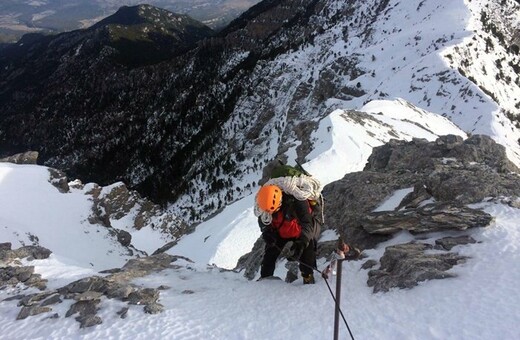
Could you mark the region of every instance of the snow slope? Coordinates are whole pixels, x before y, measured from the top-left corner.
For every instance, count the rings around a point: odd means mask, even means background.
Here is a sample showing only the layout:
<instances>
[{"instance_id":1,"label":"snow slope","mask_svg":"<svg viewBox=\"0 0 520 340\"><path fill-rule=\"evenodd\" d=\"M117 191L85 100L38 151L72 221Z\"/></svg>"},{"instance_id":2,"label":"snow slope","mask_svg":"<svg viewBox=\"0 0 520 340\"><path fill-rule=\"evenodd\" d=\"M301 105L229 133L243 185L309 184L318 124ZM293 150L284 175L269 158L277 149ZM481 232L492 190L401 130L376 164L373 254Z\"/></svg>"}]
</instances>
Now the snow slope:
<instances>
[{"instance_id":1,"label":"snow slope","mask_svg":"<svg viewBox=\"0 0 520 340\"><path fill-rule=\"evenodd\" d=\"M14 301L0 302L0 339L202 339L329 339L333 336L334 304L324 280L319 279L316 285L303 286L300 280L287 284L281 281L247 281L240 272L222 271L207 263L214 263L221 267L232 268L237 259L251 248L259 233L251 210L252 200L251 196L228 207L212 219L199 225L195 232L184 237L169 253L187 256L195 260L195 264L185 263L181 268L168 270L134 281L138 285L155 288L163 284L172 288L161 292L159 302L165 306L165 312L153 316L143 313L142 306L131 306L126 319L122 319L115 313L123 306L122 302L102 300L98 314L103 320L103 324L87 329L79 329L79 324L72 318L63 318L72 301L67 300L52 308L61 318L51 320L48 313L16 321L19 308ZM520 211L500 204L482 203L482 207L497 218L492 226L470 232L479 243L458 248L459 253L472 257L468 262L451 270L459 276L451 279L424 282L414 289L373 294L367 284L367 271L360 269L362 261L345 263L341 302L344 314L356 339L517 339L520 335L517 308L520 298L516 288L520 273L516 268L519 260L520 230L516 227ZM22 261L35 267L36 272L49 280L49 289L57 288L75 279L94 274L98 269L122 264L125 259L99 228L85 223L91 205L83 192L62 194L48 182L48 170L42 167L0 164L0 241L12 241L15 248L22 242L31 243L28 233L38 236L38 242L54 252L48 260ZM361 121L343 111L335 111L323 122L315 136L318 146L313 159L305 166L320 177L324 184L343 176L346 171L361 170L372 148L393 137L404 138L423 137L431 140L441 133L464 134L443 118L416 108L403 101L387 102L381 101L367 104L365 118ZM373 250L365 251L369 258L378 259L386 246L411 240L411 236L403 231L397 237ZM0 291L0 301L12 295L18 289L9 288ZM397 192L392 201L381 202L387 209L403 196ZM348 338L347 330L341 321L340 338ZM425 242L433 242L436 235L429 235ZM335 280L330 280L331 289L335 292ZM325 268L322 259L318 268ZM332 240L335 235L323 235Z\"/></svg>"},{"instance_id":2,"label":"snow slope","mask_svg":"<svg viewBox=\"0 0 520 340\"><path fill-rule=\"evenodd\" d=\"M423 138L434 141L439 135L453 134L465 137L465 133L447 119L417 108L403 100L395 101L377 101L369 103L362 109L366 113L336 110L323 120L313 136L315 149L309 156L311 160L303 166L320 181L323 186L333 181L340 179L347 173L362 170L372 152L372 148L383 144L392 138L410 140L414 138ZM234 268L240 256L250 251L260 232L254 215L252 211L254 194L253 194L227 207L216 217L199 225L196 233L186 236L169 252L173 254L182 254L204 264L214 264L224 268Z\"/></svg>"}]
</instances>

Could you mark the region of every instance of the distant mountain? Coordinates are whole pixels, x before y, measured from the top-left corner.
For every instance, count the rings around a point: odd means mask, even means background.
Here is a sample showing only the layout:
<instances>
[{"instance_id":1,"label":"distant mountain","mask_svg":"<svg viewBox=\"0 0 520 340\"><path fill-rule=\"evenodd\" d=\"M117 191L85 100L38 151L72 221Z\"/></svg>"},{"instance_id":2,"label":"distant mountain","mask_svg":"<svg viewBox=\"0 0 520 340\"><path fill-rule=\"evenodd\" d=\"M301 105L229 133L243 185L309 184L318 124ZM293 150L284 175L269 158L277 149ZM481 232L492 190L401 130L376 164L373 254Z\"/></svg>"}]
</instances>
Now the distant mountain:
<instances>
[{"instance_id":1,"label":"distant mountain","mask_svg":"<svg viewBox=\"0 0 520 340\"><path fill-rule=\"evenodd\" d=\"M96 1L86 0L68 0L65 7L62 1L51 0L47 1L8 0L0 2L0 42L17 42L23 34L30 33L55 34L82 28L86 28L117 11L120 5L135 6L144 2L139 0L116 1L110 0L100 0ZM193 0L189 1L179 0L149 0L144 3L176 13L185 14L205 24L213 29L221 28L257 2L259 0Z\"/></svg>"},{"instance_id":2,"label":"distant mountain","mask_svg":"<svg viewBox=\"0 0 520 340\"><path fill-rule=\"evenodd\" d=\"M323 119L336 109L356 109L373 100L401 98L418 108L447 117L466 133L490 135L506 147L510 159L520 165L518 116L520 105L519 57L511 40L517 27L518 2L489 0L468 3L383 0L348 2L337 0L266 0L254 6L215 36L200 40L196 47L158 64L132 68L117 62L118 50L108 37L113 24L90 30L66 33L38 45L17 45L18 56L2 58L0 64L0 156L35 148L44 164L66 170L69 175L104 185L120 180L155 200L168 203L189 221L198 221L254 190L266 163L276 157L304 162L314 147L314 133Z\"/></svg>"},{"instance_id":3,"label":"distant mountain","mask_svg":"<svg viewBox=\"0 0 520 340\"><path fill-rule=\"evenodd\" d=\"M180 15L148 5L140 5L131 7L123 6L114 14L104 19L91 27L89 31L100 29L105 31L109 46L114 47L119 53L117 59L122 63L134 66L154 63L171 58L182 53L195 46L196 42L213 35L215 31L186 15Z\"/></svg>"}]
</instances>

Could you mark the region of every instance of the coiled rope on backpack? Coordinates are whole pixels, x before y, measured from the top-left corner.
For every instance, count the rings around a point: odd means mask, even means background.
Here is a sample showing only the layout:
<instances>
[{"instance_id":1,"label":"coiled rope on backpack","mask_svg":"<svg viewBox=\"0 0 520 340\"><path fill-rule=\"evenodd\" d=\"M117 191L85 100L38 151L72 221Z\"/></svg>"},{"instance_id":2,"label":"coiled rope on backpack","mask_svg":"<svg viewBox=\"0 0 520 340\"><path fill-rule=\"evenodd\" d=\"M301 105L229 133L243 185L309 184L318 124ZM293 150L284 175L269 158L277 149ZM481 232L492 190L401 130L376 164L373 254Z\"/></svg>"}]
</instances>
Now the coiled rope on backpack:
<instances>
[{"instance_id":1,"label":"coiled rope on backpack","mask_svg":"<svg viewBox=\"0 0 520 340\"><path fill-rule=\"evenodd\" d=\"M322 221L324 221L323 205L324 203L321 193L322 188L320 182L316 179L310 176L304 175L303 174L299 176L290 176L273 178L267 181L264 185L268 185L271 184L280 187L283 192L293 196L298 200L314 200L320 202L322 209ZM255 198L255 205L254 210L255 216L259 217L264 225L269 225L272 221L272 215L260 209Z\"/></svg>"}]
</instances>

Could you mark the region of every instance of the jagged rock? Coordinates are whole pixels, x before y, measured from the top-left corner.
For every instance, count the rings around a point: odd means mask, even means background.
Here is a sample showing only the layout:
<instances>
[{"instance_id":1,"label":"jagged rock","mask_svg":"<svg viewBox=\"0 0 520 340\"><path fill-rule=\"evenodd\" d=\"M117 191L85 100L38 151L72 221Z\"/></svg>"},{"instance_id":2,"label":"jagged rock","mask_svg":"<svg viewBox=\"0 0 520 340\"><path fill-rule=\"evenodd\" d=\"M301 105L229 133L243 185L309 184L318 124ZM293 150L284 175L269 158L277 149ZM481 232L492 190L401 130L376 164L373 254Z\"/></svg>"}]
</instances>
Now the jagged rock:
<instances>
[{"instance_id":1,"label":"jagged rock","mask_svg":"<svg viewBox=\"0 0 520 340\"><path fill-rule=\"evenodd\" d=\"M325 218L324 230L329 226L336 229L346 242L361 249L371 249L381 242L387 241L390 237L386 235L379 235L369 234L362 226L362 222L368 213L374 210L387 197L393 194L396 190L421 185L421 177L417 174L405 171L395 174L367 171L348 174L343 178L324 187L323 192L325 204L324 210Z\"/></svg>"},{"instance_id":2,"label":"jagged rock","mask_svg":"<svg viewBox=\"0 0 520 340\"><path fill-rule=\"evenodd\" d=\"M368 269L372 268L378 264L379 263L375 260L367 260L361 267L361 269Z\"/></svg>"},{"instance_id":3,"label":"jagged rock","mask_svg":"<svg viewBox=\"0 0 520 340\"><path fill-rule=\"evenodd\" d=\"M120 316L120 318L125 319L127 315L129 308L130 307L126 307L122 308L120 311L119 310L116 314Z\"/></svg>"},{"instance_id":4,"label":"jagged rock","mask_svg":"<svg viewBox=\"0 0 520 340\"><path fill-rule=\"evenodd\" d=\"M95 315L81 315L77 317L74 319L80 323L80 328L86 328L94 326L102 323L102 319L99 316Z\"/></svg>"},{"instance_id":5,"label":"jagged rock","mask_svg":"<svg viewBox=\"0 0 520 340\"><path fill-rule=\"evenodd\" d=\"M407 230L413 233L423 233L450 230L465 230L470 228L487 226L492 221L492 216L486 212L462 206L454 205L450 203L431 203L416 209L409 209L401 211L387 211L368 214L362 222L363 229L372 234L393 234L402 230Z\"/></svg>"},{"instance_id":6,"label":"jagged rock","mask_svg":"<svg viewBox=\"0 0 520 340\"><path fill-rule=\"evenodd\" d=\"M171 263L178 259L177 257L169 254L162 253L156 255L135 259L131 259L122 267L125 273L130 271L139 272L149 273L154 271L158 271L166 269L171 268Z\"/></svg>"},{"instance_id":7,"label":"jagged rock","mask_svg":"<svg viewBox=\"0 0 520 340\"><path fill-rule=\"evenodd\" d=\"M25 296L19 301L18 306L31 306L39 304L39 302L46 299L50 296L56 294L56 292L50 291L52 292L47 292L32 294ZM44 304L40 304L41 307Z\"/></svg>"},{"instance_id":8,"label":"jagged rock","mask_svg":"<svg viewBox=\"0 0 520 340\"><path fill-rule=\"evenodd\" d=\"M424 184L428 189L436 200L443 201L451 201L455 200L460 203L467 204L479 202L489 197L512 196L517 196L520 192L520 183L518 173L500 172L496 169L491 168L487 165L472 163L463 164L457 161L453 161L447 164L437 164L434 171L425 179Z\"/></svg>"},{"instance_id":9,"label":"jagged rock","mask_svg":"<svg viewBox=\"0 0 520 340\"><path fill-rule=\"evenodd\" d=\"M82 316L89 316L89 315L93 316L96 314L97 310L97 306L100 302L100 300L86 300L82 301L79 301L71 305L69 309L66 313L65 317L69 317L77 313L79 313L81 317Z\"/></svg>"},{"instance_id":10,"label":"jagged rock","mask_svg":"<svg viewBox=\"0 0 520 340\"><path fill-rule=\"evenodd\" d=\"M59 170L51 168L48 168L49 174L50 172L50 177L49 182L54 186L62 193L66 193L70 190L67 177L66 174Z\"/></svg>"},{"instance_id":11,"label":"jagged rock","mask_svg":"<svg viewBox=\"0 0 520 340\"><path fill-rule=\"evenodd\" d=\"M110 269L99 271L99 273L104 274L111 274L118 273L124 271L120 268L113 268L111 269Z\"/></svg>"},{"instance_id":12,"label":"jagged rock","mask_svg":"<svg viewBox=\"0 0 520 340\"><path fill-rule=\"evenodd\" d=\"M139 230L147 226L159 230L170 238L177 239L186 233L188 226L174 215L166 213L159 205L155 204L146 198L141 197L136 191L129 190L124 183L119 182L107 187L100 187L95 184L88 194L92 195L94 203L92 209L92 213L88 219L91 224L100 224L110 229L110 234L115 237L125 247L131 247L131 235L128 231L112 228L112 220L119 220L124 217L132 216L133 218L127 227Z\"/></svg>"},{"instance_id":13,"label":"jagged rock","mask_svg":"<svg viewBox=\"0 0 520 340\"><path fill-rule=\"evenodd\" d=\"M152 253L152 255L156 255L162 253L163 253L170 249L178 243L177 241L171 241L156 250Z\"/></svg>"},{"instance_id":14,"label":"jagged rock","mask_svg":"<svg viewBox=\"0 0 520 340\"><path fill-rule=\"evenodd\" d=\"M128 302L129 304L140 305L147 305L155 303L158 300L159 296L159 292L157 289L149 288L143 288L145 289L140 289L131 293L128 297Z\"/></svg>"},{"instance_id":15,"label":"jagged rock","mask_svg":"<svg viewBox=\"0 0 520 340\"><path fill-rule=\"evenodd\" d=\"M0 159L0 162L5 162L19 164L37 164L37 160L39 155L39 153L35 151L29 151L27 152L21 153Z\"/></svg>"},{"instance_id":16,"label":"jagged rock","mask_svg":"<svg viewBox=\"0 0 520 340\"><path fill-rule=\"evenodd\" d=\"M102 277L98 276L92 276L75 281L57 290L63 295L79 293L80 294L89 291L100 292L104 292L107 290L108 280Z\"/></svg>"},{"instance_id":17,"label":"jagged rock","mask_svg":"<svg viewBox=\"0 0 520 340\"><path fill-rule=\"evenodd\" d=\"M4 250L0 249L0 261L10 261L17 258L24 258L28 257L31 259L45 259L49 257L51 253L51 251L43 247L39 246L24 246L14 250Z\"/></svg>"},{"instance_id":18,"label":"jagged rock","mask_svg":"<svg viewBox=\"0 0 520 340\"><path fill-rule=\"evenodd\" d=\"M422 281L436 279L441 279L456 276L453 274L445 272L450 269L455 265L466 261L467 257L452 253L429 254L425 254L425 251L434 248L430 245L421 243L408 243L387 247L383 256L380 260L381 265L379 269L369 271L367 285L373 288L374 293L381 292L385 292L393 288L412 288Z\"/></svg>"},{"instance_id":19,"label":"jagged rock","mask_svg":"<svg viewBox=\"0 0 520 340\"><path fill-rule=\"evenodd\" d=\"M429 142L423 139L414 139L410 142L399 140L392 140L382 146L376 147L369 158L364 170L382 172L389 172L404 169L414 172L422 172L434 169L436 160L447 160L451 158L459 161L464 165L471 165L472 163L483 164L501 173L514 172L518 173L519 169L508 159L505 151L505 147L497 143L489 136L481 135L473 135L465 140L458 136L449 135L445 136L441 136L434 142Z\"/></svg>"},{"instance_id":20,"label":"jagged rock","mask_svg":"<svg viewBox=\"0 0 520 340\"><path fill-rule=\"evenodd\" d=\"M251 252L240 257L235 268L236 272L237 271L245 270L243 275L250 280L254 279L258 270L260 267L264 252L265 243L261 237L255 243Z\"/></svg>"},{"instance_id":21,"label":"jagged rock","mask_svg":"<svg viewBox=\"0 0 520 340\"><path fill-rule=\"evenodd\" d=\"M46 287L47 280L42 278L40 274L33 274L28 280L23 283L27 286L34 287L38 289L43 291L44 290L48 287Z\"/></svg>"},{"instance_id":22,"label":"jagged rock","mask_svg":"<svg viewBox=\"0 0 520 340\"><path fill-rule=\"evenodd\" d=\"M41 306L45 306L57 304L62 302L62 299L61 299L59 294L53 294L53 295L43 301L40 305Z\"/></svg>"},{"instance_id":23,"label":"jagged rock","mask_svg":"<svg viewBox=\"0 0 520 340\"><path fill-rule=\"evenodd\" d=\"M20 311L16 319L17 320L21 320L27 318L28 316L32 316L51 311L53 310L49 307L35 306L24 306Z\"/></svg>"},{"instance_id":24,"label":"jagged rock","mask_svg":"<svg viewBox=\"0 0 520 340\"><path fill-rule=\"evenodd\" d=\"M441 239L439 239L435 241L436 245L440 247L442 249L449 251L454 247L458 245L473 244L477 242L477 241L470 236L466 235L462 236L456 237L445 237Z\"/></svg>"},{"instance_id":25,"label":"jagged rock","mask_svg":"<svg viewBox=\"0 0 520 340\"><path fill-rule=\"evenodd\" d=\"M113 284L109 284L108 289L105 294L109 298L113 298L121 300L127 299L130 294L136 290L136 289L128 284L121 284L115 283Z\"/></svg>"},{"instance_id":26,"label":"jagged rock","mask_svg":"<svg viewBox=\"0 0 520 340\"><path fill-rule=\"evenodd\" d=\"M153 303L149 304L144 307L144 312L150 314L156 314L160 313L164 311L164 306L158 303Z\"/></svg>"},{"instance_id":27,"label":"jagged rock","mask_svg":"<svg viewBox=\"0 0 520 340\"><path fill-rule=\"evenodd\" d=\"M432 195L425 185L416 184L413 191L406 195L398 206L395 210L400 210L403 208L407 209L414 208L418 208L420 204L421 204L432 198Z\"/></svg>"},{"instance_id":28,"label":"jagged rock","mask_svg":"<svg viewBox=\"0 0 520 340\"><path fill-rule=\"evenodd\" d=\"M0 251L6 251L11 250L12 244L9 242L5 242L7 243L0 243Z\"/></svg>"},{"instance_id":29,"label":"jagged rock","mask_svg":"<svg viewBox=\"0 0 520 340\"><path fill-rule=\"evenodd\" d=\"M289 283L297 280L299 276L298 277L299 270L299 266L298 262L292 261L288 261L285 266L287 270L286 276L284 281Z\"/></svg>"},{"instance_id":30,"label":"jagged rock","mask_svg":"<svg viewBox=\"0 0 520 340\"><path fill-rule=\"evenodd\" d=\"M74 295L74 300L79 301L85 301L96 300L100 299L103 294L100 292L91 291L87 291L82 293Z\"/></svg>"},{"instance_id":31,"label":"jagged rock","mask_svg":"<svg viewBox=\"0 0 520 340\"><path fill-rule=\"evenodd\" d=\"M421 139L414 139L410 142L392 139L387 143L379 147L375 147L366 164L364 171L388 172L403 169L403 164L406 164L409 171L412 172L423 171L426 169L433 169L433 160L436 150L428 149L424 147L429 141Z\"/></svg>"},{"instance_id":32,"label":"jagged rock","mask_svg":"<svg viewBox=\"0 0 520 340\"><path fill-rule=\"evenodd\" d=\"M388 239L388 235L370 234L363 227L369 214L398 189L414 188L413 192L407 195L400 203L396 209L419 209L427 202L445 203L450 202L456 205L462 205L481 202L484 198L520 197L520 182L516 167L507 159L503 147L488 137L475 135L465 140L457 136L449 135L440 137L434 142L416 139L409 142L393 140L386 144L375 148L362 172L350 173L340 180L325 186L324 191L326 228L333 227L350 243L362 249L372 248L379 243ZM416 212L411 212L419 217Z\"/></svg>"},{"instance_id":33,"label":"jagged rock","mask_svg":"<svg viewBox=\"0 0 520 340\"><path fill-rule=\"evenodd\" d=\"M19 282L23 282L27 281L34 272L34 266L28 266L26 267L8 267L0 268L0 282L8 281L14 278Z\"/></svg>"},{"instance_id":34,"label":"jagged rock","mask_svg":"<svg viewBox=\"0 0 520 340\"><path fill-rule=\"evenodd\" d=\"M25 295L19 294L18 295L14 295L10 297L4 299L1 301L9 301L18 300L22 299Z\"/></svg>"},{"instance_id":35,"label":"jagged rock","mask_svg":"<svg viewBox=\"0 0 520 340\"><path fill-rule=\"evenodd\" d=\"M128 247L131 243L131 241L132 237L131 234L126 231L122 230L117 230L117 239L120 244L126 247L127 245Z\"/></svg>"},{"instance_id":36,"label":"jagged rock","mask_svg":"<svg viewBox=\"0 0 520 340\"><path fill-rule=\"evenodd\" d=\"M41 290L45 289L47 280L41 278L41 274L34 274L34 266L22 266L12 267L6 267L0 268L0 287L4 287L8 285L14 286L19 283L22 283L29 287L35 287Z\"/></svg>"}]
</instances>

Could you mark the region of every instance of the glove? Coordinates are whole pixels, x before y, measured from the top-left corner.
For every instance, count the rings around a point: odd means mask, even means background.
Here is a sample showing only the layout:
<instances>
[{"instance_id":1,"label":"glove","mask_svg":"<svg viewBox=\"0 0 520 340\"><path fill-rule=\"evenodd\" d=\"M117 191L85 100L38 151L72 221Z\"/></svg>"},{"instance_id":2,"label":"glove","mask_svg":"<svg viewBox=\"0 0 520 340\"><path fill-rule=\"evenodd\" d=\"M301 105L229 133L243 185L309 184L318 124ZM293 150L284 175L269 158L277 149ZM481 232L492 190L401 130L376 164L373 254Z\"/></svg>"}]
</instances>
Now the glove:
<instances>
[{"instance_id":1,"label":"glove","mask_svg":"<svg viewBox=\"0 0 520 340\"><path fill-rule=\"evenodd\" d=\"M301 256L303 252L307 247L309 242L304 238L301 238L294 241L290 249L291 253L291 254L288 259L292 261L298 261Z\"/></svg>"},{"instance_id":2,"label":"glove","mask_svg":"<svg viewBox=\"0 0 520 340\"><path fill-rule=\"evenodd\" d=\"M324 279L327 280L329 277L329 275L331 271L330 265L326 267L325 270L323 270L321 274Z\"/></svg>"}]
</instances>

